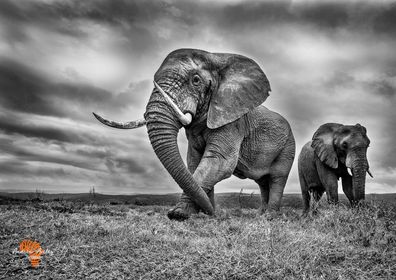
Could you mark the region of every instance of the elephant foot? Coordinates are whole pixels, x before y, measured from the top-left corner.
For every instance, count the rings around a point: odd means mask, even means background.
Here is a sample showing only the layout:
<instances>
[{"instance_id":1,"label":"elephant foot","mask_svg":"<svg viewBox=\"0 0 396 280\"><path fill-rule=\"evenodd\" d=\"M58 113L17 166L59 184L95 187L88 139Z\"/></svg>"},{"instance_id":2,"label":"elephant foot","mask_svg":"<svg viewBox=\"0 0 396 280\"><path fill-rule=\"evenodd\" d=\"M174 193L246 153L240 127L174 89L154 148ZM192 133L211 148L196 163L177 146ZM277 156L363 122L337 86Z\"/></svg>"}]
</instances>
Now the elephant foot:
<instances>
[{"instance_id":1,"label":"elephant foot","mask_svg":"<svg viewBox=\"0 0 396 280\"><path fill-rule=\"evenodd\" d=\"M279 219L283 217L283 215L280 211L268 210L262 215L266 220L270 221Z\"/></svg>"},{"instance_id":2,"label":"elephant foot","mask_svg":"<svg viewBox=\"0 0 396 280\"><path fill-rule=\"evenodd\" d=\"M301 218L306 218L318 216L320 213L321 212L317 209L306 209L308 210L303 210L302 215L301 213Z\"/></svg>"},{"instance_id":3,"label":"elephant foot","mask_svg":"<svg viewBox=\"0 0 396 280\"><path fill-rule=\"evenodd\" d=\"M301 215L301 218L305 218L309 217L309 209L304 209Z\"/></svg>"},{"instance_id":4,"label":"elephant foot","mask_svg":"<svg viewBox=\"0 0 396 280\"><path fill-rule=\"evenodd\" d=\"M258 210L257 214L261 216L262 215L266 213L267 209L266 205L265 207L261 206Z\"/></svg>"},{"instance_id":5,"label":"elephant foot","mask_svg":"<svg viewBox=\"0 0 396 280\"><path fill-rule=\"evenodd\" d=\"M169 219L174 220L183 221L189 218L192 214L196 214L199 212L199 208L192 202L179 202L174 208L169 211L167 215Z\"/></svg>"}]
</instances>

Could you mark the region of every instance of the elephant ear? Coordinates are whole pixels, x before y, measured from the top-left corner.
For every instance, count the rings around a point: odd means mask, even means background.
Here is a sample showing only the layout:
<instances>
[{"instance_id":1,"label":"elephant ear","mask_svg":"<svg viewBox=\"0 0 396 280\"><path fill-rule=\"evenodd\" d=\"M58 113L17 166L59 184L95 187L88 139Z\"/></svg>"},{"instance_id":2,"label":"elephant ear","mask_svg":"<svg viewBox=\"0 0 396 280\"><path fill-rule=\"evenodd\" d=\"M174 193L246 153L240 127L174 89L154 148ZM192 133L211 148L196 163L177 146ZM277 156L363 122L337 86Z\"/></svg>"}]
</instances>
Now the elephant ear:
<instances>
[{"instance_id":1,"label":"elephant ear","mask_svg":"<svg viewBox=\"0 0 396 280\"><path fill-rule=\"evenodd\" d=\"M343 125L335 123L326 123L318 128L318 129L313 136L311 145L315 153L322 162L329 166L333 168L338 168L338 158L334 146L333 142L335 132Z\"/></svg>"},{"instance_id":2,"label":"elephant ear","mask_svg":"<svg viewBox=\"0 0 396 280\"><path fill-rule=\"evenodd\" d=\"M367 129L363 126L358 123L355 125L355 126L361 130L364 136L365 135L367 134Z\"/></svg>"},{"instance_id":3,"label":"elephant ear","mask_svg":"<svg viewBox=\"0 0 396 280\"><path fill-rule=\"evenodd\" d=\"M269 95L269 91L271 91L269 82L266 76L257 63L246 57L238 55L224 54L218 54L219 78L219 83L217 91L213 92L210 102L208 114L207 124L209 128L214 129L234 121L264 102Z\"/></svg>"}]
</instances>

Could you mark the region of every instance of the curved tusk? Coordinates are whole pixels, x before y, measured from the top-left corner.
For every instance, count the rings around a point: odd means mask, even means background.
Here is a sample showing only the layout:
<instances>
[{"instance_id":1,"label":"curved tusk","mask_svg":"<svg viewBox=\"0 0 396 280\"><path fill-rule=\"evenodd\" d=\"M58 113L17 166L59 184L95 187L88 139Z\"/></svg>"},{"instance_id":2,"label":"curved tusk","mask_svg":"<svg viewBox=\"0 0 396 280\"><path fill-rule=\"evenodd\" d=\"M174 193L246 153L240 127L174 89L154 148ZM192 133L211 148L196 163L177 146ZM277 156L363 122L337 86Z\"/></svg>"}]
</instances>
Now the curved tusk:
<instances>
[{"instance_id":1,"label":"curved tusk","mask_svg":"<svg viewBox=\"0 0 396 280\"><path fill-rule=\"evenodd\" d=\"M347 167L348 174L351 176L353 176L351 170L351 168L349 167Z\"/></svg>"},{"instance_id":2,"label":"curved tusk","mask_svg":"<svg viewBox=\"0 0 396 280\"><path fill-rule=\"evenodd\" d=\"M146 125L146 121L145 119L141 119L134 121L127 122L123 123L124 122L118 122L112 121L105 119L93 112L92 112L96 119L102 123L108 126L121 129L132 129L140 127Z\"/></svg>"},{"instance_id":3,"label":"curved tusk","mask_svg":"<svg viewBox=\"0 0 396 280\"><path fill-rule=\"evenodd\" d=\"M373 176L370 170L368 169L367 168L367 172L370 176L371 177L373 178Z\"/></svg>"},{"instance_id":4,"label":"curved tusk","mask_svg":"<svg viewBox=\"0 0 396 280\"><path fill-rule=\"evenodd\" d=\"M162 88L154 81L153 80L154 85L157 89L162 95L169 104L174 110L177 116L181 123L185 126L190 124L192 120L192 115L189 113L184 114L179 108L173 101L168 94L166 94Z\"/></svg>"}]
</instances>

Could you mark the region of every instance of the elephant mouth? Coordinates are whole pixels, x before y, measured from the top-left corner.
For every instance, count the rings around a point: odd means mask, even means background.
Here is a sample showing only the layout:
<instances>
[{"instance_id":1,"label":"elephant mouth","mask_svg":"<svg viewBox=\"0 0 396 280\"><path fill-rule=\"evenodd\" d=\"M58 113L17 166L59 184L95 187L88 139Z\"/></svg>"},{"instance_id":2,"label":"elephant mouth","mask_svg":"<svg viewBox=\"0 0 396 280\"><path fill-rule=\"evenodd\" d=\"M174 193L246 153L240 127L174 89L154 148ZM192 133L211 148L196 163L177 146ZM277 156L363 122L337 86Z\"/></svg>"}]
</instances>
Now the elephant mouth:
<instances>
[{"instance_id":1,"label":"elephant mouth","mask_svg":"<svg viewBox=\"0 0 396 280\"><path fill-rule=\"evenodd\" d=\"M346 168L349 175L353 177L354 173L354 172L353 168L347 165L346 164ZM372 178L374 178L371 172L369 167L367 165L366 171L368 175Z\"/></svg>"}]
</instances>

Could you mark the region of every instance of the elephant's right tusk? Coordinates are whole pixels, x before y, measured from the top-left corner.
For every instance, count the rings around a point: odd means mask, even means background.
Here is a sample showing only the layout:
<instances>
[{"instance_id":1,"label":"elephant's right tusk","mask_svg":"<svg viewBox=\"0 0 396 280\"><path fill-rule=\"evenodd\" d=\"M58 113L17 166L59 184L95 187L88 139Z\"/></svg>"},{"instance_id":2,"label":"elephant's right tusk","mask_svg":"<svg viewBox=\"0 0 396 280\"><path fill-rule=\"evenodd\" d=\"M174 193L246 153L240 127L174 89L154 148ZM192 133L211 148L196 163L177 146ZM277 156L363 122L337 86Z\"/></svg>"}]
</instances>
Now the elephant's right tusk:
<instances>
[{"instance_id":1,"label":"elephant's right tusk","mask_svg":"<svg viewBox=\"0 0 396 280\"><path fill-rule=\"evenodd\" d=\"M373 176L370 170L368 168L367 170L367 174L368 172L369 176L373 178Z\"/></svg>"},{"instance_id":2,"label":"elephant's right tusk","mask_svg":"<svg viewBox=\"0 0 396 280\"><path fill-rule=\"evenodd\" d=\"M146 125L146 121L145 119L141 119L134 121L127 122L123 123L124 122L118 122L112 121L105 119L93 112L93 114L97 120L106 125L112 127L122 129L132 129L140 127Z\"/></svg>"},{"instance_id":3,"label":"elephant's right tusk","mask_svg":"<svg viewBox=\"0 0 396 280\"><path fill-rule=\"evenodd\" d=\"M353 176L351 170L351 168L349 167L347 167L348 174L351 176Z\"/></svg>"},{"instance_id":4,"label":"elephant's right tusk","mask_svg":"<svg viewBox=\"0 0 396 280\"><path fill-rule=\"evenodd\" d=\"M190 124L192 120L192 115L189 113L184 114L179 108L173 101L168 94L166 94L162 88L154 81L153 80L154 85L157 89L162 95L168 103L174 110L177 116L181 123L185 126Z\"/></svg>"}]
</instances>

